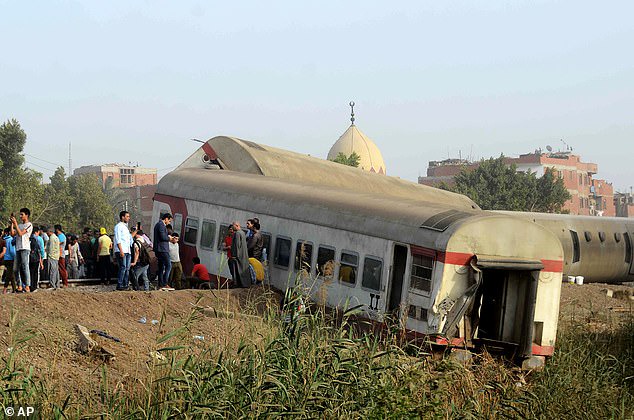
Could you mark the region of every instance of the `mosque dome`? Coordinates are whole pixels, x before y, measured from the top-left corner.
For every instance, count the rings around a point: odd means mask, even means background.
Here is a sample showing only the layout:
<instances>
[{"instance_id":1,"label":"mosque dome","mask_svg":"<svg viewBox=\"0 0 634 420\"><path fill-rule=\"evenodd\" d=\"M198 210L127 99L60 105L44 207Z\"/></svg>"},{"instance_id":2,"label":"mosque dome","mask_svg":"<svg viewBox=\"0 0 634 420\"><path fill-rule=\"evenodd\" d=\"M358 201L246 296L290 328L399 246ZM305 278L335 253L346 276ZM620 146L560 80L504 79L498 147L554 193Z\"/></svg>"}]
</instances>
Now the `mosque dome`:
<instances>
[{"instance_id":1,"label":"mosque dome","mask_svg":"<svg viewBox=\"0 0 634 420\"><path fill-rule=\"evenodd\" d=\"M386 174L386 167L381 153L376 144L363 133L357 127L354 123L354 102L351 102L352 112L351 123L350 127L346 130L332 147L328 153L327 160L334 160L340 152L349 157L354 151L360 157L359 164L359 168L372 173Z\"/></svg>"}]
</instances>

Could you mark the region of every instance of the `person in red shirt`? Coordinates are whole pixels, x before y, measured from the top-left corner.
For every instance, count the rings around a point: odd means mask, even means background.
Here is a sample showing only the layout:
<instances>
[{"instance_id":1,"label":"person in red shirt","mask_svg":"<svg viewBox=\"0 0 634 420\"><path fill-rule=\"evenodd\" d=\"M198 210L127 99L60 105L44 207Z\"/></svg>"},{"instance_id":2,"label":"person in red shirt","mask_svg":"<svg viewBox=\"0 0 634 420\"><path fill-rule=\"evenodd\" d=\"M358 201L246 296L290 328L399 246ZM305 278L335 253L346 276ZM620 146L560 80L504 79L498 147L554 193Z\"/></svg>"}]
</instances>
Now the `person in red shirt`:
<instances>
[{"instance_id":1,"label":"person in red shirt","mask_svg":"<svg viewBox=\"0 0 634 420\"><path fill-rule=\"evenodd\" d=\"M192 261L194 265L191 276L188 280L192 288L200 288L201 284L206 283L210 283L210 276L208 272L206 267L202 264L199 257L193 257Z\"/></svg>"},{"instance_id":2,"label":"person in red shirt","mask_svg":"<svg viewBox=\"0 0 634 420\"><path fill-rule=\"evenodd\" d=\"M226 236L223 241L223 249L227 254L227 260L231 260L232 256L231 252L231 248L234 231L234 229L232 225L228 227L228 231Z\"/></svg>"}]
</instances>

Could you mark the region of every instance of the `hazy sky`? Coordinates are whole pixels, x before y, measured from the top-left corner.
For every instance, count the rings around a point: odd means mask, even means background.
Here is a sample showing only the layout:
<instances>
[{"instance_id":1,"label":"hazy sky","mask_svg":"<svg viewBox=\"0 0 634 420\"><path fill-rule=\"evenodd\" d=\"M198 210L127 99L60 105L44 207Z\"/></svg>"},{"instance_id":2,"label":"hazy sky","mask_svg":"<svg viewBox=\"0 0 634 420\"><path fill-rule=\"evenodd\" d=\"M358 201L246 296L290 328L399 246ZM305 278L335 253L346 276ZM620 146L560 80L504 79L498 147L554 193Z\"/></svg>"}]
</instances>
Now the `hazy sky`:
<instances>
[{"instance_id":1,"label":"hazy sky","mask_svg":"<svg viewBox=\"0 0 634 420\"><path fill-rule=\"evenodd\" d=\"M200 146L189 138L207 139L217 135L230 135L323 158L349 124L349 100L355 100L356 125L380 147L389 174L412 180L426 171L428 161L454 157L514 156L548 145L562 149L561 138L587 161L598 163L598 178L605 178L621 191L634 184L634 113L634 3L630 1L601 2L581 1L392 2L364 1L303 2L99 1L0 1L0 34L3 39L0 63L0 119L17 118L29 136L25 150L29 165L49 176L57 165L68 166L68 142L72 142L73 167L108 162L134 162L159 169L162 176Z\"/></svg>"}]
</instances>

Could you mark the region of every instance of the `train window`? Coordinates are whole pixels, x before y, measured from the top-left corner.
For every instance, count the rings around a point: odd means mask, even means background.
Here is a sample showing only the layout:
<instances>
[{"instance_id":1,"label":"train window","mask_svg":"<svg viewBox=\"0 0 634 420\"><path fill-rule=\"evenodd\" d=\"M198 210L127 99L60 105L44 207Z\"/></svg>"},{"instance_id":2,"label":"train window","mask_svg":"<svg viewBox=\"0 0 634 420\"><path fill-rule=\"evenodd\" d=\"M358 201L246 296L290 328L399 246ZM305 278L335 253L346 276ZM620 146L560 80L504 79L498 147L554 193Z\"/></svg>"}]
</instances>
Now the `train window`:
<instances>
[{"instance_id":1,"label":"train window","mask_svg":"<svg viewBox=\"0 0 634 420\"><path fill-rule=\"evenodd\" d=\"M274 263L275 265L285 269L288 269L291 253L291 239L289 238L277 236L276 241L276 247L275 252Z\"/></svg>"},{"instance_id":2,"label":"train window","mask_svg":"<svg viewBox=\"0 0 634 420\"><path fill-rule=\"evenodd\" d=\"M319 276L330 279L334 275L335 261L335 249L332 247L320 245L318 249L317 258L317 276Z\"/></svg>"},{"instance_id":3,"label":"train window","mask_svg":"<svg viewBox=\"0 0 634 420\"><path fill-rule=\"evenodd\" d=\"M627 233L623 233L623 236L625 244L626 249L625 258L625 262L629 264L632 260L632 246L630 240L629 234Z\"/></svg>"},{"instance_id":4,"label":"train window","mask_svg":"<svg viewBox=\"0 0 634 420\"><path fill-rule=\"evenodd\" d=\"M578 262L580 259L580 247L578 235L576 231L570 230L571 238L573 246L573 254L572 263Z\"/></svg>"},{"instance_id":5,"label":"train window","mask_svg":"<svg viewBox=\"0 0 634 420\"><path fill-rule=\"evenodd\" d=\"M382 265L382 260L372 257L366 257L364 261L364 265L362 281L362 286L369 289L376 290L376 291L380 290L381 283Z\"/></svg>"},{"instance_id":6,"label":"train window","mask_svg":"<svg viewBox=\"0 0 634 420\"><path fill-rule=\"evenodd\" d=\"M356 279L358 267L358 255L349 251L341 251L341 259L339 271L339 281L349 284L353 285L356 283Z\"/></svg>"},{"instance_id":7,"label":"train window","mask_svg":"<svg viewBox=\"0 0 634 420\"><path fill-rule=\"evenodd\" d=\"M434 261L432 257L421 255L412 255L412 261L410 283L410 288L416 289L427 292L431 291L431 283Z\"/></svg>"},{"instance_id":8,"label":"train window","mask_svg":"<svg viewBox=\"0 0 634 420\"><path fill-rule=\"evenodd\" d=\"M187 217L185 224L184 243L192 245L196 245L197 239L197 235L199 226L199 222L197 218Z\"/></svg>"},{"instance_id":9,"label":"train window","mask_svg":"<svg viewBox=\"0 0 634 420\"><path fill-rule=\"evenodd\" d=\"M175 213L173 219L172 224L172 228L173 232L180 234L178 235L180 236L182 232L181 230L182 228L182 218L183 220L182 214L178 213Z\"/></svg>"},{"instance_id":10,"label":"train window","mask_svg":"<svg viewBox=\"0 0 634 420\"><path fill-rule=\"evenodd\" d=\"M421 321L427 322L427 315L428 317L427 309L417 306L413 305L409 305L408 313L408 317L414 319Z\"/></svg>"},{"instance_id":11,"label":"train window","mask_svg":"<svg viewBox=\"0 0 634 420\"><path fill-rule=\"evenodd\" d=\"M297 242L295 259L294 268L298 271L303 270L309 273L311 272L313 244L310 242L299 240Z\"/></svg>"},{"instance_id":12,"label":"train window","mask_svg":"<svg viewBox=\"0 0 634 420\"><path fill-rule=\"evenodd\" d=\"M591 242L592 238L592 236L591 232L587 231L586 232L585 230L584 235L586 242Z\"/></svg>"},{"instance_id":13,"label":"train window","mask_svg":"<svg viewBox=\"0 0 634 420\"><path fill-rule=\"evenodd\" d=\"M618 243L621 241L621 233L617 232L615 232L614 235L615 242Z\"/></svg>"},{"instance_id":14,"label":"train window","mask_svg":"<svg viewBox=\"0 0 634 420\"><path fill-rule=\"evenodd\" d=\"M225 239L228 234L229 226L228 224L220 224L219 230L219 234L217 244L217 250L222 250L222 247Z\"/></svg>"},{"instance_id":15,"label":"train window","mask_svg":"<svg viewBox=\"0 0 634 420\"><path fill-rule=\"evenodd\" d=\"M213 249L215 235L216 229L216 222L208 220L203 220L202 227L202 231L201 235L200 244L201 248L210 250Z\"/></svg>"},{"instance_id":16,"label":"train window","mask_svg":"<svg viewBox=\"0 0 634 420\"><path fill-rule=\"evenodd\" d=\"M606 237L605 232L600 232L602 231L598 232L598 235L601 242L605 242Z\"/></svg>"},{"instance_id":17,"label":"train window","mask_svg":"<svg viewBox=\"0 0 634 420\"><path fill-rule=\"evenodd\" d=\"M263 239L263 250L266 250L266 259L268 262L270 254L271 250L270 245L271 247L271 234L262 232L261 235ZM262 258L264 258L264 254L263 252Z\"/></svg>"}]
</instances>

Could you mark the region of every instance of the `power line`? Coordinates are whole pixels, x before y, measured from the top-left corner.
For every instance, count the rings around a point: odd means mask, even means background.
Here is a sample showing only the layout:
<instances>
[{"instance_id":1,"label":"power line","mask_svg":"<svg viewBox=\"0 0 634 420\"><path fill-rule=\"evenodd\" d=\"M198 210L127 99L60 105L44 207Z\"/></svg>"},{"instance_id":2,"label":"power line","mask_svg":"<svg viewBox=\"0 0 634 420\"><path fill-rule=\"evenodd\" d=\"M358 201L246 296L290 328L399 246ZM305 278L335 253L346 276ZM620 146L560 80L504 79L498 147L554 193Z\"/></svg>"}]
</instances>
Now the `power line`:
<instances>
[{"instance_id":1,"label":"power line","mask_svg":"<svg viewBox=\"0 0 634 420\"><path fill-rule=\"evenodd\" d=\"M64 166L57 163L51 162L37 157L33 155L25 153L25 156L28 156L37 160L47 163L51 164L57 167L62 166Z\"/></svg>"},{"instance_id":2,"label":"power line","mask_svg":"<svg viewBox=\"0 0 634 420\"><path fill-rule=\"evenodd\" d=\"M37 164L32 162L26 161L25 162L26 164L40 168L50 172L54 173L56 169L51 169Z\"/></svg>"}]
</instances>

